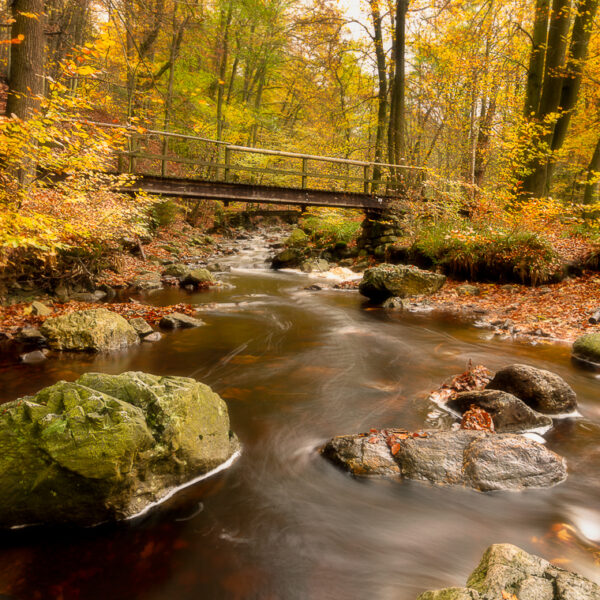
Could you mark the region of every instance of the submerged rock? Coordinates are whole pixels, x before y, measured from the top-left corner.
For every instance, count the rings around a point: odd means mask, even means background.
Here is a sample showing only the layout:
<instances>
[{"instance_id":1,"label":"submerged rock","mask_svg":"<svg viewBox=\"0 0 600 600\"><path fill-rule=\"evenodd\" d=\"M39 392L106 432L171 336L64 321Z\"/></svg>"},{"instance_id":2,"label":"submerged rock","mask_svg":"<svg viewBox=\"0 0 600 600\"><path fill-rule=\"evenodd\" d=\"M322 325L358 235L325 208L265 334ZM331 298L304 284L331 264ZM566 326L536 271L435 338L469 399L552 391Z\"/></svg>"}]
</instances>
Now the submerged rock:
<instances>
[{"instance_id":1,"label":"submerged rock","mask_svg":"<svg viewBox=\"0 0 600 600\"><path fill-rule=\"evenodd\" d=\"M139 337L135 330L122 316L103 308L75 312L57 317L46 319L41 328L41 333L46 337L51 348L59 350L86 351L107 351L120 349L138 343Z\"/></svg>"},{"instance_id":2,"label":"submerged rock","mask_svg":"<svg viewBox=\"0 0 600 600\"><path fill-rule=\"evenodd\" d=\"M574 411L577 406L576 394L566 381L556 374L549 371L540 369L527 365L515 364L498 371L492 380L487 386L488 389L493 389L507 392L519 398L533 409L546 414L555 414Z\"/></svg>"},{"instance_id":3,"label":"submerged rock","mask_svg":"<svg viewBox=\"0 0 600 600\"><path fill-rule=\"evenodd\" d=\"M565 460L541 444L522 436L507 434L492 434L482 431L463 430L459 431L427 431L414 437L410 434L398 433L399 429L375 434L361 434L336 437L329 441L320 452L337 466L357 476L377 476L412 479L443 485L462 485L482 491L549 487L565 480L567 476Z\"/></svg>"},{"instance_id":4,"label":"submerged rock","mask_svg":"<svg viewBox=\"0 0 600 600\"><path fill-rule=\"evenodd\" d=\"M29 345L37 346L44 345L48 342L42 333L38 328L30 326L25 326L20 330L16 336L17 341Z\"/></svg>"},{"instance_id":5,"label":"submerged rock","mask_svg":"<svg viewBox=\"0 0 600 600\"><path fill-rule=\"evenodd\" d=\"M160 322L160 326L166 329L187 328L192 328L204 325L203 321L182 313L175 312L163 317Z\"/></svg>"},{"instance_id":6,"label":"submerged rock","mask_svg":"<svg viewBox=\"0 0 600 600\"><path fill-rule=\"evenodd\" d=\"M237 440L230 430L227 408L223 400L207 386L192 379L180 377L163 377L131 372L118 375L88 373L74 382L59 382L31 396L3 405L0 423L0 527L40 523L73 523L85 525L131 517L162 498L172 489L214 469L229 459L238 448Z\"/></svg>"},{"instance_id":7,"label":"submerged rock","mask_svg":"<svg viewBox=\"0 0 600 600\"><path fill-rule=\"evenodd\" d=\"M417 600L496 600L515 597L521 600L598 600L600 596L600 586L575 573L558 568L542 558L530 554L512 544L497 544L489 547L484 554L480 563L468 579L466 588L447 588L443 590L425 592L419 596Z\"/></svg>"},{"instance_id":8,"label":"submerged rock","mask_svg":"<svg viewBox=\"0 0 600 600\"><path fill-rule=\"evenodd\" d=\"M423 270L413 266L401 265L382 264L366 270L359 287L360 294L376 301L383 301L392 296L403 298L432 294L439 290L444 284L446 279L444 275Z\"/></svg>"},{"instance_id":9,"label":"submerged rock","mask_svg":"<svg viewBox=\"0 0 600 600\"><path fill-rule=\"evenodd\" d=\"M535 411L514 395L498 390L488 389L463 392L455 394L446 404L448 408L462 415L473 405L485 410L492 418L496 432L514 433L541 427L550 427L553 422L551 418Z\"/></svg>"}]
</instances>

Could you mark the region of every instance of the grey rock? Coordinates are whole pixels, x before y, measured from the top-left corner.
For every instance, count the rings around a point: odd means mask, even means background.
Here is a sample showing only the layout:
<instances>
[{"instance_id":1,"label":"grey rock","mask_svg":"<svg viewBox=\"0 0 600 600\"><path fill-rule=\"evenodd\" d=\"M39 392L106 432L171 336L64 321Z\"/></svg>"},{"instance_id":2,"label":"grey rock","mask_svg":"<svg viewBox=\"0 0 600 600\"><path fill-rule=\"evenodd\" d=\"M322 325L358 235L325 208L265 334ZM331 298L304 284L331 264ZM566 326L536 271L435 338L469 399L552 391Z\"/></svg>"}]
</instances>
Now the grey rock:
<instances>
[{"instance_id":1,"label":"grey rock","mask_svg":"<svg viewBox=\"0 0 600 600\"><path fill-rule=\"evenodd\" d=\"M444 275L422 270L414 266L382 264L366 270L359 286L360 293L375 301L383 301L392 296L406 298L421 295L430 295L439 290L444 284L446 279Z\"/></svg>"},{"instance_id":2,"label":"grey rock","mask_svg":"<svg viewBox=\"0 0 600 600\"><path fill-rule=\"evenodd\" d=\"M452 397L446 404L450 409L457 412L461 415L469 409L471 405L476 405L490 414L497 432L513 433L541 427L551 426L553 422L551 418L535 411L514 395L498 390L487 389L476 391L461 392Z\"/></svg>"},{"instance_id":3,"label":"grey rock","mask_svg":"<svg viewBox=\"0 0 600 600\"><path fill-rule=\"evenodd\" d=\"M321 259L310 259L303 262L301 266L301 270L306 273L319 272L325 272L330 269L330 265L328 261Z\"/></svg>"},{"instance_id":4,"label":"grey rock","mask_svg":"<svg viewBox=\"0 0 600 600\"><path fill-rule=\"evenodd\" d=\"M203 321L179 312L174 312L162 318L160 322L160 326L166 329L187 328L192 328L201 326L205 324Z\"/></svg>"},{"instance_id":5,"label":"grey rock","mask_svg":"<svg viewBox=\"0 0 600 600\"><path fill-rule=\"evenodd\" d=\"M33 345L45 345L47 341L46 338L39 329L31 326L25 326L18 332L16 336L16 340L23 343Z\"/></svg>"},{"instance_id":6,"label":"grey rock","mask_svg":"<svg viewBox=\"0 0 600 600\"><path fill-rule=\"evenodd\" d=\"M140 338L144 338L154 333L153 329L144 319L140 317L135 317L137 318L130 319L129 322L139 336Z\"/></svg>"},{"instance_id":7,"label":"grey rock","mask_svg":"<svg viewBox=\"0 0 600 600\"><path fill-rule=\"evenodd\" d=\"M31 311L33 315L42 316L48 316L52 314L52 310L47 306L41 302L37 301L33 301L31 305Z\"/></svg>"},{"instance_id":8,"label":"grey rock","mask_svg":"<svg viewBox=\"0 0 600 600\"><path fill-rule=\"evenodd\" d=\"M487 388L504 391L515 395L533 409L546 414L555 414L573 411L577 406L576 394L568 384L558 375L546 370L538 369L529 365L515 364L504 368L497 372L492 381L488 384Z\"/></svg>"},{"instance_id":9,"label":"grey rock","mask_svg":"<svg viewBox=\"0 0 600 600\"><path fill-rule=\"evenodd\" d=\"M159 332L154 332L142 338L142 341L151 343L160 341L162 338L162 334Z\"/></svg>"},{"instance_id":10,"label":"grey rock","mask_svg":"<svg viewBox=\"0 0 600 600\"><path fill-rule=\"evenodd\" d=\"M406 299L401 298L397 297L391 297L383 302L382 307L387 309L391 309L406 310L411 303Z\"/></svg>"},{"instance_id":11,"label":"grey rock","mask_svg":"<svg viewBox=\"0 0 600 600\"><path fill-rule=\"evenodd\" d=\"M162 286L161 278L160 274L155 272L149 271L135 276L131 282L131 286L137 290L146 291L156 289L160 289Z\"/></svg>"},{"instance_id":12,"label":"grey rock","mask_svg":"<svg viewBox=\"0 0 600 600\"><path fill-rule=\"evenodd\" d=\"M361 434L336 437L329 441L321 450L324 457L343 469L357 476L370 475L418 480L440 485L461 485L481 491L550 487L563 481L567 478L566 461L543 445L522 436L510 434L492 434L482 431L461 430L457 431L436 431L426 431L424 436L406 438L399 440L395 456L382 436Z\"/></svg>"},{"instance_id":13,"label":"grey rock","mask_svg":"<svg viewBox=\"0 0 600 600\"><path fill-rule=\"evenodd\" d=\"M456 290L457 293L462 296L480 296L481 292L480 288L474 285L464 284L457 287Z\"/></svg>"},{"instance_id":14,"label":"grey rock","mask_svg":"<svg viewBox=\"0 0 600 600\"><path fill-rule=\"evenodd\" d=\"M469 577L466 588L450 588L422 594L416 600L500 600L507 595L514 595L520 600L600 600L600 586L575 573L563 570L552 565L547 561L510 544L497 544L489 547L484 554L479 565Z\"/></svg>"}]
</instances>

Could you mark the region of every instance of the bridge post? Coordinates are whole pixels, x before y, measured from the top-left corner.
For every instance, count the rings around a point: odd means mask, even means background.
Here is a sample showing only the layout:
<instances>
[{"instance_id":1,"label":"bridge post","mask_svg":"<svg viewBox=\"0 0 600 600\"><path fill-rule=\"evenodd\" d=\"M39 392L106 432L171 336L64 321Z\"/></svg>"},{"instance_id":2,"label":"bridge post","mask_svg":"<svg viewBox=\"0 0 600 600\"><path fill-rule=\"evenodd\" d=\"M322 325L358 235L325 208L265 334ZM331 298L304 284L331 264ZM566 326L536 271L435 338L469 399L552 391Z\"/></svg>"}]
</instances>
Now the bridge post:
<instances>
[{"instance_id":1,"label":"bridge post","mask_svg":"<svg viewBox=\"0 0 600 600\"><path fill-rule=\"evenodd\" d=\"M230 180L230 167L229 169L231 162L231 152L232 152L228 145L225 148L225 166L226 164L224 171L224 181L227 182Z\"/></svg>"},{"instance_id":2,"label":"bridge post","mask_svg":"<svg viewBox=\"0 0 600 600\"><path fill-rule=\"evenodd\" d=\"M368 194L369 192L370 167L370 165L365 165L364 168L364 182L363 189L364 193Z\"/></svg>"},{"instance_id":3,"label":"bridge post","mask_svg":"<svg viewBox=\"0 0 600 600\"><path fill-rule=\"evenodd\" d=\"M306 189L307 185L307 169L308 159L306 158L302 158L302 186L301 184L302 189Z\"/></svg>"}]
</instances>

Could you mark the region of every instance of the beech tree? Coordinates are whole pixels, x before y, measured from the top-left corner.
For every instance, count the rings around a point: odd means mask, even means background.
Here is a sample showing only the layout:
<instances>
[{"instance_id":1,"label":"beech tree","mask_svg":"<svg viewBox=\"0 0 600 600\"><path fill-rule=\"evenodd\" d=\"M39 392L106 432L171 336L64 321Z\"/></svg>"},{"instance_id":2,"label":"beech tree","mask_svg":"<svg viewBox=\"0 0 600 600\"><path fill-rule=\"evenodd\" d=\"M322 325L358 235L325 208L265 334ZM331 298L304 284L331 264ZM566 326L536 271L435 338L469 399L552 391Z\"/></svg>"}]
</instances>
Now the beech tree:
<instances>
[{"instance_id":1,"label":"beech tree","mask_svg":"<svg viewBox=\"0 0 600 600\"><path fill-rule=\"evenodd\" d=\"M12 5L12 15L14 20L11 31L12 36L10 70L8 79L9 91L7 100L6 111L8 116L14 115L24 120L30 118L39 108L41 98L44 92L45 37L44 28L45 24L44 5L44 0L15 0Z\"/></svg>"}]
</instances>

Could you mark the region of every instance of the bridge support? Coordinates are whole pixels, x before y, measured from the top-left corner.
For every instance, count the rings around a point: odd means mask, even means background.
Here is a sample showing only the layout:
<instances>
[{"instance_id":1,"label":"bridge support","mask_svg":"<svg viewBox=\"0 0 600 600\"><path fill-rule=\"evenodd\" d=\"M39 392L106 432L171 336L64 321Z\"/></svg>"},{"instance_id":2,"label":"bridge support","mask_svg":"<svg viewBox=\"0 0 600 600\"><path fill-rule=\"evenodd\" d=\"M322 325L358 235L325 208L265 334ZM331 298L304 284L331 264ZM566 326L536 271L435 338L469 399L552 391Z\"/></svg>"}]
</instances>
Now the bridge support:
<instances>
[{"instance_id":1,"label":"bridge support","mask_svg":"<svg viewBox=\"0 0 600 600\"><path fill-rule=\"evenodd\" d=\"M361 234L358 240L358 247L363 250L381 260L389 260L391 247L399 240L402 234L402 224L401 215L398 210L389 209L375 212L367 209L365 212L365 217L363 221Z\"/></svg>"}]
</instances>

